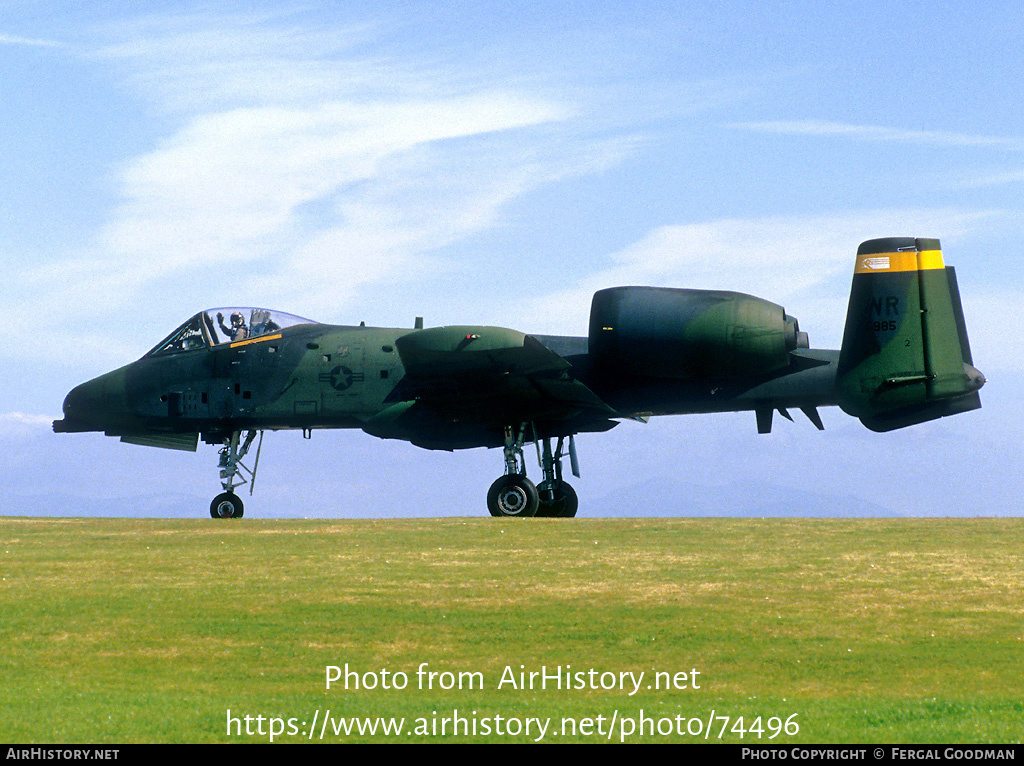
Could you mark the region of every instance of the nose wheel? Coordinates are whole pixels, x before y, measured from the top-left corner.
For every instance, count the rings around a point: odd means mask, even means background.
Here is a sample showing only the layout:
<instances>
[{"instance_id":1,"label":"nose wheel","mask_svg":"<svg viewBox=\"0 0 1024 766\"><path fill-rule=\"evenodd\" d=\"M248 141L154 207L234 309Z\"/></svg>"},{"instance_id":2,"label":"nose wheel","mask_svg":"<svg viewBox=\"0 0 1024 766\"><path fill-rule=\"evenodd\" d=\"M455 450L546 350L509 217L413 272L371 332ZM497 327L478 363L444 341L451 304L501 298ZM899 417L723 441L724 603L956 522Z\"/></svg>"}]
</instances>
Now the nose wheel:
<instances>
[{"instance_id":1,"label":"nose wheel","mask_svg":"<svg viewBox=\"0 0 1024 766\"><path fill-rule=\"evenodd\" d=\"M232 492L224 492L213 499L210 508L211 517L215 519L240 518L243 516L243 503L241 499Z\"/></svg>"}]
</instances>

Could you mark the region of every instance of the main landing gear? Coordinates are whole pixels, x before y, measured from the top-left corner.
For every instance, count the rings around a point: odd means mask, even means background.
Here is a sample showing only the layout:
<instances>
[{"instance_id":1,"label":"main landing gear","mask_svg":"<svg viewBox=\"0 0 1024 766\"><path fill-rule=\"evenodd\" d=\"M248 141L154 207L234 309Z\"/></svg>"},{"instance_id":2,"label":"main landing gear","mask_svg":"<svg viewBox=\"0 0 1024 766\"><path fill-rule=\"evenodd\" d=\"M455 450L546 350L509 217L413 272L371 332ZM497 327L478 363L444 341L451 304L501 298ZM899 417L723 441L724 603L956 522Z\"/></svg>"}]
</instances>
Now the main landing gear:
<instances>
[{"instance_id":1,"label":"main landing gear","mask_svg":"<svg viewBox=\"0 0 1024 766\"><path fill-rule=\"evenodd\" d=\"M507 472L492 484L487 495L488 508L492 516L498 517L502 516L575 517L578 507L578 497L573 488L562 479L562 458L569 455L573 474L580 477L573 435L569 436L568 451L563 453L564 437L558 437L556 448L552 451L550 437L539 438L533 434L544 479L540 484L536 485L526 477L526 468L523 450L526 428L525 422L516 434L512 426L505 427L504 455Z\"/></svg>"},{"instance_id":2,"label":"main landing gear","mask_svg":"<svg viewBox=\"0 0 1024 766\"><path fill-rule=\"evenodd\" d=\"M235 487L248 483L252 494L262 441L262 430L252 471L241 462L248 452L257 432L252 430L247 433L244 443L241 439L242 431L233 431L224 441L224 445L220 450L220 458L219 463L222 486L225 491L215 497L210 506L211 517L217 519L242 518L244 509L242 501L234 492Z\"/></svg>"}]
</instances>

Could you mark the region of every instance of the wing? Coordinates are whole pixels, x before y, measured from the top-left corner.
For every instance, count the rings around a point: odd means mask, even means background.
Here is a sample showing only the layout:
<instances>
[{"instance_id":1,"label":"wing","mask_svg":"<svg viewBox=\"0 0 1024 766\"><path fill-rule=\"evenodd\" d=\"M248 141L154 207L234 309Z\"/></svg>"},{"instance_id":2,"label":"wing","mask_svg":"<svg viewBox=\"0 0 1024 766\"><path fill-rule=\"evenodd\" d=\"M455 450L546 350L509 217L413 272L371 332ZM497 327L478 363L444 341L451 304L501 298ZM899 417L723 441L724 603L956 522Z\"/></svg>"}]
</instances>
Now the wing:
<instances>
[{"instance_id":1,"label":"wing","mask_svg":"<svg viewBox=\"0 0 1024 766\"><path fill-rule=\"evenodd\" d=\"M365 424L364 431L383 438L401 438L427 448L446 449L503 445L505 427L531 422L547 436L567 435L584 431L603 431L614 427L617 413L575 377L572 363L530 335L503 328L471 326L454 326L415 331L397 339L396 346L406 374L388 398L388 407Z\"/></svg>"}]
</instances>

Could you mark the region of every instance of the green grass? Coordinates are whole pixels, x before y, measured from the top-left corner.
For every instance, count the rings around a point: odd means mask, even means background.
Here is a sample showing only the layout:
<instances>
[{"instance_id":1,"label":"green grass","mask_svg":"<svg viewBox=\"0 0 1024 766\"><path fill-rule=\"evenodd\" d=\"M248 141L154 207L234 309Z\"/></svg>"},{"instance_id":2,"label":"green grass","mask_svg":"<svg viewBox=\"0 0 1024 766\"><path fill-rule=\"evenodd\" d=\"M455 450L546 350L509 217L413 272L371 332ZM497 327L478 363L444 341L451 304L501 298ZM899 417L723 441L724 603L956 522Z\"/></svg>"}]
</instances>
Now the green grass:
<instances>
[{"instance_id":1,"label":"green grass","mask_svg":"<svg viewBox=\"0 0 1024 766\"><path fill-rule=\"evenodd\" d=\"M267 737L227 736L227 713L312 721L312 715L405 717L407 730L421 717L431 724L458 711L467 719L521 718L616 718L631 717L706 719L711 713L745 720L794 717L800 733L773 742L1019 742L1024 706L1024 527L1019 519L809 520L800 519L550 520L445 519L356 521L51 519L0 519L0 739L11 742L266 742ZM638 673L700 671L700 689L620 691L495 688L506 666ZM405 690L325 690L325 667L348 665L361 673L406 672L410 685ZM420 663L437 672L479 672L486 689L417 689ZM475 736L405 736L400 741L528 741L527 736L482 735ZM627 741L693 741L685 735L628 737ZM594 741L595 736L549 736L546 741ZM328 741L397 739L353 735Z\"/></svg>"}]
</instances>

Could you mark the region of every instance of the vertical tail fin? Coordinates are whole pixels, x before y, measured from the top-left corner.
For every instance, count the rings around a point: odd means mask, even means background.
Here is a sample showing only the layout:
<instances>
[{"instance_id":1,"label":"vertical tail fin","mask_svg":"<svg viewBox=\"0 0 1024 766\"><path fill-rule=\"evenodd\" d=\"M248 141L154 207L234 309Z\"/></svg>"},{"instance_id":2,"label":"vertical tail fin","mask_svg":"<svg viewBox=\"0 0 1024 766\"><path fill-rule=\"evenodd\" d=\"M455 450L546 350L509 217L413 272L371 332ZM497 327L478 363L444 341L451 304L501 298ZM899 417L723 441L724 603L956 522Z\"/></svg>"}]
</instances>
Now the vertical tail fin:
<instances>
[{"instance_id":1,"label":"vertical tail fin","mask_svg":"<svg viewBox=\"0 0 1024 766\"><path fill-rule=\"evenodd\" d=\"M945 267L938 239L888 238L864 242L858 250L845 331L837 372L837 396L842 410L859 418L871 430L886 431L981 407L978 391L986 379L973 367L954 269Z\"/></svg>"}]
</instances>

